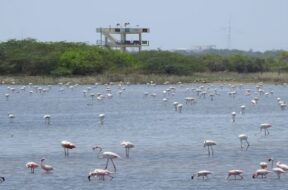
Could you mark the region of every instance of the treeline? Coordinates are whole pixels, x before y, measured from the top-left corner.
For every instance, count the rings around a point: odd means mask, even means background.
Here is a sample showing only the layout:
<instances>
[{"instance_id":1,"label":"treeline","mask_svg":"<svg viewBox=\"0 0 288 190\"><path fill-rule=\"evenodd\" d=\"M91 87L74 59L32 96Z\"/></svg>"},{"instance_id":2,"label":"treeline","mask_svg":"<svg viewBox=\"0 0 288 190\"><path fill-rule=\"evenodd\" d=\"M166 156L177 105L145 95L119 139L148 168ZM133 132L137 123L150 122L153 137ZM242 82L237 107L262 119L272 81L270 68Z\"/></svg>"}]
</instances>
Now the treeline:
<instances>
[{"instance_id":1,"label":"treeline","mask_svg":"<svg viewBox=\"0 0 288 190\"><path fill-rule=\"evenodd\" d=\"M246 53L234 53L227 50L223 50L219 53L214 52L185 54L177 52L173 52L157 50L151 51L143 51L140 53L123 53L119 51L102 48L94 45L90 45L83 43L59 42L39 42L33 39L26 39L22 40L11 40L0 43L0 74L5 75L15 74L28 75L49 75L58 76L81 75L87 75L109 73L129 74L130 73L153 74L189 75L195 72L221 72L225 71L230 72L246 73L271 71L284 72L288 71L288 52L280 51L262 53L256 52L254 55L252 52Z\"/></svg>"}]
</instances>

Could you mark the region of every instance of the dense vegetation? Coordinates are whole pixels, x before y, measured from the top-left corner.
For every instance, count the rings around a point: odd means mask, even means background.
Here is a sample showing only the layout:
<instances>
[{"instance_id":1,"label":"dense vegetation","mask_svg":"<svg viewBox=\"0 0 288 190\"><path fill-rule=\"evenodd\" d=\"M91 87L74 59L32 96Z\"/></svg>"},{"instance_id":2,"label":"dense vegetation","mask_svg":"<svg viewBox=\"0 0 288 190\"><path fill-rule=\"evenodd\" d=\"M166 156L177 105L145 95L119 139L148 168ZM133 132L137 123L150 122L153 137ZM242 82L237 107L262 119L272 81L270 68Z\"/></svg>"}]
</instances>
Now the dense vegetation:
<instances>
[{"instance_id":1,"label":"dense vegetation","mask_svg":"<svg viewBox=\"0 0 288 190\"><path fill-rule=\"evenodd\" d=\"M190 52L190 53L173 52L157 50L151 51L144 51L140 53L123 53L119 51L106 49L94 45L90 45L83 43L55 42L39 42L33 39L27 39L23 40L11 40L0 43L0 74L5 75L46 75L59 76L82 75L87 75L108 73L127 74L153 74L190 75L196 72L224 72L222 71L243 73L264 72L270 71L283 72L288 71L288 52L283 51L257 52L248 52L221 50L206 51L199 53Z\"/></svg>"}]
</instances>

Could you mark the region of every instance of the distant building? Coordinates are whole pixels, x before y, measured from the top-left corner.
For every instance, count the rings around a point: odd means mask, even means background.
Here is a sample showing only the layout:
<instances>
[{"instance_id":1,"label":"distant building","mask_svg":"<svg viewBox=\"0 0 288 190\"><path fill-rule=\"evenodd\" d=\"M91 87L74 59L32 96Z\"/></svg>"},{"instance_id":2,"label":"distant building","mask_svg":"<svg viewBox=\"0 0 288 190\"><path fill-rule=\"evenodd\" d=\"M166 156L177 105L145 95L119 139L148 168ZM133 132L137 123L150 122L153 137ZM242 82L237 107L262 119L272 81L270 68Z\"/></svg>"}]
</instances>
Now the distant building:
<instances>
[{"instance_id":1,"label":"distant building","mask_svg":"<svg viewBox=\"0 0 288 190\"><path fill-rule=\"evenodd\" d=\"M137 27L132 28L130 27L126 27L131 23L124 23L124 27L123 27L119 24L117 24L115 28L110 26L107 28L97 28L95 32L100 33L100 40L97 40L97 45L104 46L109 48L113 48L122 50L123 51L127 51L127 48L137 48L139 52L141 51L143 46L149 46L149 41L145 40L142 39L142 34L145 33L149 33L151 29L147 28L143 28ZM130 40L127 35L131 36L132 35L136 36L136 40Z\"/></svg>"}]
</instances>

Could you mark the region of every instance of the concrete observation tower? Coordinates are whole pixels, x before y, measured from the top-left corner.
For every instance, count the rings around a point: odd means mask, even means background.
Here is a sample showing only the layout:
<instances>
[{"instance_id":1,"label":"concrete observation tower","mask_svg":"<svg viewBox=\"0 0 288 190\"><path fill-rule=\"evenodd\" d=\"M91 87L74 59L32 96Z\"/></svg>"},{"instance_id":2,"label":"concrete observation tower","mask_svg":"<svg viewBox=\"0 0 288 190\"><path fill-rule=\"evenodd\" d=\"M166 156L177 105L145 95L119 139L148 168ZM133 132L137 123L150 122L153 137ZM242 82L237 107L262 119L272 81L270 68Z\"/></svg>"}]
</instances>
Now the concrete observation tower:
<instances>
[{"instance_id":1,"label":"concrete observation tower","mask_svg":"<svg viewBox=\"0 0 288 190\"><path fill-rule=\"evenodd\" d=\"M104 46L110 48L119 49L123 51L127 51L127 48L138 48L139 53L140 52L143 46L149 46L149 41L145 40L142 40L142 34L145 33L149 33L151 29L147 28L135 27L126 27L131 24L129 23L124 23L124 25L117 24L115 28L110 26L107 28L96 28L96 32L101 34L100 35L100 40L97 40L97 45ZM135 40L130 40L130 38L128 38L128 35L132 37L133 36Z\"/></svg>"}]
</instances>

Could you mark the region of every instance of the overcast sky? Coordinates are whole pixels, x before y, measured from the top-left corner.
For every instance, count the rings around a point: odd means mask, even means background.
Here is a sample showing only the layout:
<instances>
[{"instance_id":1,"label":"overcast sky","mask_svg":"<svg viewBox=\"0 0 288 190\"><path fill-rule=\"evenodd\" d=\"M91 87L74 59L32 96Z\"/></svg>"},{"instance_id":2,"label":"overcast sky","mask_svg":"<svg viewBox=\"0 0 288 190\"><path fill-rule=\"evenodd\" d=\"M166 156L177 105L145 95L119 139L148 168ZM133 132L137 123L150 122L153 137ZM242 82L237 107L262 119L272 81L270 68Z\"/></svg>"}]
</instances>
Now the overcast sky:
<instances>
[{"instance_id":1,"label":"overcast sky","mask_svg":"<svg viewBox=\"0 0 288 190\"><path fill-rule=\"evenodd\" d=\"M5 41L9 39L35 38L40 41L71 41L95 43L99 36L95 30L98 27L105 27L114 26L118 23L130 22L132 27L138 25L141 27L149 27L151 32L142 36L151 42L149 49L157 49L155 48L167 49L194 48L198 46L216 45L216 48L224 49L229 47L229 36L231 49L251 50L250 49L261 51L280 49L288 50L288 0L140 0L24 0L0 0L0 41ZM231 31L229 35L229 19Z\"/></svg>"}]
</instances>

